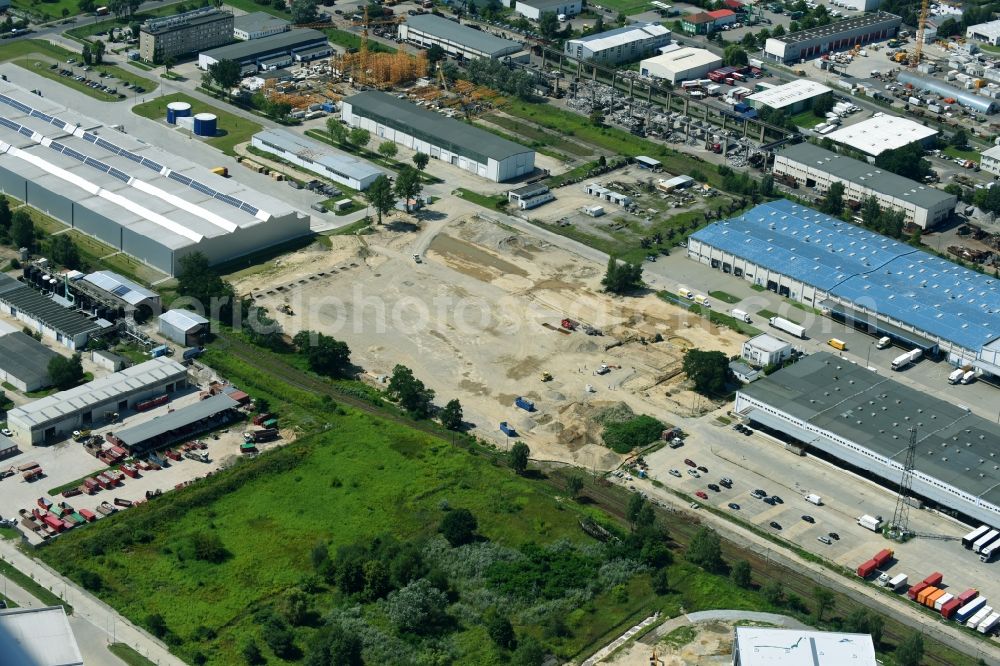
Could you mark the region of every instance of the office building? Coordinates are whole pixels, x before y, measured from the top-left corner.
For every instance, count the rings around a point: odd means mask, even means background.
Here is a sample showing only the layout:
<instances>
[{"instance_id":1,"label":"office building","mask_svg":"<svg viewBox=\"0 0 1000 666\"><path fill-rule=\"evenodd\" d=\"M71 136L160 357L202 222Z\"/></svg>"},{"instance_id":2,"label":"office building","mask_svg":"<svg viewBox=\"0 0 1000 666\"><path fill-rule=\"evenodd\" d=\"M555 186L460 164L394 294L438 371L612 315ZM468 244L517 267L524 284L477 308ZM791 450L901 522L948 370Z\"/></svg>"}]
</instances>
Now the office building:
<instances>
[{"instance_id":1,"label":"office building","mask_svg":"<svg viewBox=\"0 0 1000 666\"><path fill-rule=\"evenodd\" d=\"M741 357L753 365L758 367L777 366L792 356L792 346L787 342L765 333L753 337L744 342L741 351Z\"/></svg>"},{"instance_id":2,"label":"office building","mask_svg":"<svg viewBox=\"0 0 1000 666\"><path fill-rule=\"evenodd\" d=\"M289 22L266 12L253 12L234 18L234 38L245 41L259 39L287 32L292 28Z\"/></svg>"},{"instance_id":3,"label":"office building","mask_svg":"<svg viewBox=\"0 0 1000 666\"><path fill-rule=\"evenodd\" d=\"M330 56L333 52L325 34L316 30L304 28L297 28L262 38L239 42L199 53L198 67L206 71L210 65L222 60L232 60L240 63L242 73L246 75L288 67L296 63L307 62Z\"/></svg>"},{"instance_id":4,"label":"office building","mask_svg":"<svg viewBox=\"0 0 1000 666\"><path fill-rule=\"evenodd\" d=\"M140 27L139 46L140 57L145 61L160 64L172 59L229 43L234 40L234 19L231 12L211 7L206 7L175 15L148 20Z\"/></svg>"},{"instance_id":5,"label":"office building","mask_svg":"<svg viewBox=\"0 0 1000 666\"><path fill-rule=\"evenodd\" d=\"M614 65L631 62L650 56L671 42L671 31L659 23L636 23L621 28L589 35L575 39L567 40L564 47L565 54L577 59L604 65Z\"/></svg>"}]
</instances>

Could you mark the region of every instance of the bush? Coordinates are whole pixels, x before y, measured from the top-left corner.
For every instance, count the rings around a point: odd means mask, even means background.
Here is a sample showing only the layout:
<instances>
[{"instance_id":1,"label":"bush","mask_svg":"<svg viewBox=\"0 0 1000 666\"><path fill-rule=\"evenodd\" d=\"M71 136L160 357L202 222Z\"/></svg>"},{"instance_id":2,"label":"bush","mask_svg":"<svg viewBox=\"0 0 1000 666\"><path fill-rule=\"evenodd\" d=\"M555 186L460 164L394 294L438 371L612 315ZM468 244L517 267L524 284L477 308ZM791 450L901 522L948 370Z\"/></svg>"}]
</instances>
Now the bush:
<instances>
[{"instance_id":1,"label":"bush","mask_svg":"<svg viewBox=\"0 0 1000 666\"><path fill-rule=\"evenodd\" d=\"M452 547L459 546L470 543L475 540L475 533L478 526L476 517L467 509L462 508L448 512L442 520L439 530Z\"/></svg>"},{"instance_id":2,"label":"bush","mask_svg":"<svg viewBox=\"0 0 1000 666\"><path fill-rule=\"evenodd\" d=\"M663 423L650 416L642 415L630 420L617 423L609 423L604 427L603 438L605 445L618 453L625 454L635 448L645 446L659 439L665 427Z\"/></svg>"}]
</instances>

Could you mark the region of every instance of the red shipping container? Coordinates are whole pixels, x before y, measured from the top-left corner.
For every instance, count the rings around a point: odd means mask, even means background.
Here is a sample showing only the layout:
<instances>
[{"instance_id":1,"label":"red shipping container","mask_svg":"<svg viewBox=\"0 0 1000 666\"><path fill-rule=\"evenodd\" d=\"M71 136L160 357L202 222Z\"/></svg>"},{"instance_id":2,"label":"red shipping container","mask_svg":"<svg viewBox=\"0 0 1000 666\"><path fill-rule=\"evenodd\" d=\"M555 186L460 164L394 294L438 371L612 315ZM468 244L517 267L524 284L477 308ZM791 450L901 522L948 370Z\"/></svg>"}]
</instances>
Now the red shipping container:
<instances>
[{"instance_id":1,"label":"red shipping container","mask_svg":"<svg viewBox=\"0 0 1000 666\"><path fill-rule=\"evenodd\" d=\"M872 559L876 562L878 566L884 565L893 555L893 551L889 549L883 549L876 554Z\"/></svg>"},{"instance_id":2,"label":"red shipping container","mask_svg":"<svg viewBox=\"0 0 1000 666\"><path fill-rule=\"evenodd\" d=\"M85 509L81 509L77 512L89 522L92 522L96 520L96 516L92 511Z\"/></svg>"},{"instance_id":3,"label":"red shipping container","mask_svg":"<svg viewBox=\"0 0 1000 666\"><path fill-rule=\"evenodd\" d=\"M962 606L963 602L956 598L951 600L942 606L941 610L941 614L945 619L950 619L956 610Z\"/></svg>"},{"instance_id":4,"label":"red shipping container","mask_svg":"<svg viewBox=\"0 0 1000 666\"><path fill-rule=\"evenodd\" d=\"M877 567L877 563L873 560L869 560L861 564L857 569L857 574L859 577L866 578L870 575L875 571Z\"/></svg>"},{"instance_id":5,"label":"red shipping container","mask_svg":"<svg viewBox=\"0 0 1000 666\"><path fill-rule=\"evenodd\" d=\"M934 572L922 581L931 586L938 586L943 580L943 574L938 572Z\"/></svg>"},{"instance_id":6,"label":"red shipping container","mask_svg":"<svg viewBox=\"0 0 1000 666\"><path fill-rule=\"evenodd\" d=\"M978 596L978 590L974 589L968 589L956 598L964 605Z\"/></svg>"},{"instance_id":7,"label":"red shipping container","mask_svg":"<svg viewBox=\"0 0 1000 666\"><path fill-rule=\"evenodd\" d=\"M911 600L915 600L918 594L923 590L929 586L927 582L922 582L913 586L908 590L907 595Z\"/></svg>"},{"instance_id":8,"label":"red shipping container","mask_svg":"<svg viewBox=\"0 0 1000 666\"><path fill-rule=\"evenodd\" d=\"M63 521L51 515L46 515L43 519L46 525L57 531L62 531L64 528Z\"/></svg>"},{"instance_id":9,"label":"red shipping container","mask_svg":"<svg viewBox=\"0 0 1000 666\"><path fill-rule=\"evenodd\" d=\"M65 530L69 530L71 529L76 525L72 522L65 519L61 521L63 526L64 531Z\"/></svg>"}]
</instances>

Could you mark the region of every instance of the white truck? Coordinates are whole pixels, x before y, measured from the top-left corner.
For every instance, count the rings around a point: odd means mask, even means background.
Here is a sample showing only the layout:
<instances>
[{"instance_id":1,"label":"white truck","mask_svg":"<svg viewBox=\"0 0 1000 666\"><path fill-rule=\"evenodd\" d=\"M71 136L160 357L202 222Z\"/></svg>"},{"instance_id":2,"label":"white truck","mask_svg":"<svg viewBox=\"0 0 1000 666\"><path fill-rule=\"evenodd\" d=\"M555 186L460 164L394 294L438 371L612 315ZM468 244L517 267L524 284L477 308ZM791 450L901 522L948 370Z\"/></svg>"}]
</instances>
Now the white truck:
<instances>
[{"instance_id":1,"label":"white truck","mask_svg":"<svg viewBox=\"0 0 1000 666\"><path fill-rule=\"evenodd\" d=\"M921 349L914 349L897 357L893 360L891 365L892 369L898 371L903 369L921 358L923 353Z\"/></svg>"},{"instance_id":2,"label":"white truck","mask_svg":"<svg viewBox=\"0 0 1000 666\"><path fill-rule=\"evenodd\" d=\"M876 344L876 348L881 350L888 348L892 345L892 341L890 337L884 336L879 339Z\"/></svg>"},{"instance_id":3,"label":"white truck","mask_svg":"<svg viewBox=\"0 0 1000 666\"><path fill-rule=\"evenodd\" d=\"M731 316L737 319L746 323L752 323L752 319L750 317L748 313L742 310L734 308L730 312Z\"/></svg>"},{"instance_id":4,"label":"white truck","mask_svg":"<svg viewBox=\"0 0 1000 666\"><path fill-rule=\"evenodd\" d=\"M974 370L969 370L965 372L960 381L961 384L966 385L972 382L975 378L976 374Z\"/></svg>"},{"instance_id":5,"label":"white truck","mask_svg":"<svg viewBox=\"0 0 1000 666\"><path fill-rule=\"evenodd\" d=\"M804 339L805 337L805 328L786 319L779 317L771 317L768 321L770 326L786 332L796 337Z\"/></svg>"},{"instance_id":6,"label":"white truck","mask_svg":"<svg viewBox=\"0 0 1000 666\"><path fill-rule=\"evenodd\" d=\"M857 524L868 530L875 532L879 531L883 521L880 516L872 516L867 514L857 518Z\"/></svg>"},{"instance_id":7,"label":"white truck","mask_svg":"<svg viewBox=\"0 0 1000 666\"><path fill-rule=\"evenodd\" d=\"M948 379L949 384L955 384L959 383L964 375L967 371L961 368L957 368L949 374Z\"/></svg>"},{"instance_id":8,"label":"white truck","mask_svg":"<svg viewBox=\"0 0 1000 666\"><path fill-rule=\"evenodd\" d=\"M907 574L903 574L901 573L891 578L885 585L893 591L898 592L907 585L908 578Z\"/></svg>"},{"instance_id":9,"label":"white truck","mask_svg":"<svg viewBox=\"0 0 1000 666\"><path fill-rule=\"evenodd\" d=\"M804 498L807 502L811 503L817 506L822 506L822 500L821 496L814 494L807 494Z\"/></svg>"}]
</instances>

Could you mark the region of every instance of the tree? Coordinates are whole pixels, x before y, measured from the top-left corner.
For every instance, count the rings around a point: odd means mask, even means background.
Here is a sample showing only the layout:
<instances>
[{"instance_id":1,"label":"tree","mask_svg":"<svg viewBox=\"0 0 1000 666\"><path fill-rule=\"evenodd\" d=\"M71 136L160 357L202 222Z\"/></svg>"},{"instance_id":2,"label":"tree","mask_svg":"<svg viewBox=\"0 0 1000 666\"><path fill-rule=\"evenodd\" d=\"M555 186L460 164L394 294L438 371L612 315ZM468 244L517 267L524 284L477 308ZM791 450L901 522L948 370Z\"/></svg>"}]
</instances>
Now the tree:
<instances>
[{"instance_id":1,"label":"tree","mask_svg":"<svg viewBox=\"0 0 1000 666\"><path fill-rule=\"evenodd\" d=\"M815 601L815 615L817 625L822 622L825 612L833 606L835 600L833 595L828 589L817 586L813 588L813 597Z\"/></svg>"},{"instance_id":2,"label":"tree","mask_svg":"<svg viewBox=\"0 0 1000 666\"><path fill-rule=\"evenodd\" d=\"M416 168L409 165L403 165L399 170L394 187L394 191L397 196L403 199L407 214L410 212L409 205L410 200L418 196L422 190L422 185L420 181L420 175Z\"/></svg>"},{"instance_id":3,"label":"tree","mask_svg":"<svg viewBox=\"0 0 1000 666\"><path fill-rule=\"evenodd\" d=\"M424 384L413 376L412 370L402 365L395 365L386 392L390 398L397 401L413 418L425 418L430 415L430 410L434 394L433 390L426 388Z\"/></svg>"},{"instance_id":4,"label":"tree","mask_svg":"<svg viewBox=\"0 0 1000 666\"><path fill-rule=\"evenodd\" d=\"M379 144L377 152L385 158L390 160L396 156L398 152L398 149L396 143L392 141L386 141Z\"/></svg>"},{"instance_id":5,"label":"tree","mask_svg":"<svg viewBox=\"0 0 1000 666\"><path fill-rule=\"evenodd\" d=\"M198 532L192 536L192 546L194 551L194 555L197 560L219 564L227 558L229 554L218 535L213 532Z\"/></svg>"},{"instance_id":6,"label":"tree","mask_svg":"<svg viewBox=\"0 0 1000 666\"><path fill-rule=\"evenodd\" d=\"M528 445L520 441L516 441L509 452L510 463L513 470L519 475L523 475L527 468L530 452Z\"/></svg>"},{"instance_id":7,"label":"tree","mask_svg":"<svg viewBox=\"0 0 1000 666\"><path fill-rule=\"evenodd\" d=\"M745 560L739 560L733 564L730 573L730 580L736 585L742 588L746 589L750 587L752 583L751 568L749 563Z\"/></svg>"},{"instance_id":8,"label":"tree","mask_svg":"<svg viewBox=\"0 0 1000 666\"><path fill-rule=\"evenodd\" d=\"M641 415L624 421L607 423L602 434L602 439L607 446L618 453L626 453L638 447L645 446L659 439L665 427L663 423L652 417L645 415Z\"/></svg>"},{"instance_id":9,"label":"tree","mask_svg":"<svg viewBox=\"0 0 1000 666\"><path fill-rule=\"evenodd\" d=\"M769 197L774 194L774 179L773 174L767 172L761 180L760 190L761 196Z\"/></svg>"},{"instance_id":10,"label":"tree","mask_svg":"<svg viewBox=\"0 0 1000 666\"><path fill-rule=\"evenodd\" d=\"M484 617L484 623L488 634L496 645L504 649L512 649L516 647L517 641L513 627L509 619L492 608Z\"/></svg>"},{"instance_id":11,"label":"tree","mask_svg":"<svg viewBox=\"0 0 1000 666\"><path fill-rule=\"evenodd\" d=\"M281 598L278 605L278 611L285 621L294 626L299 626L305 623L309 614L309 596L302 590L298 588L290 588Z\"/></svg>"},{"instance_id":12,"label":"tree","mask_svg":"<svg viewBox=\"0 0 1000 666\"><path fill-rule=\"evenodd\" d=\"M146 616L146 625L151 633L158 638L162 638L168 633L168 627L163 617L158 613L154 613Z\"/></svg>"},{"instance_id":13,"label":"tree","mask_svg":"<svg viewBox=\"0 0 1000 666\"><path fill-rule=\"evenodd\" d=\"M642 265L636 263L620 262L616 257L610 256L605 275L601 283L605 290L610 293L621 294L632 292L642 286Z\"/></svg>"},{"instance_id":14,"label":"tree","mask_svg":"<svg viewBox=\"0 0 1000 666\"><path fill-rule=\"evenodd\" d=\"M428 634L434 633L444 625L447 620L446 610L448 603L446 595L425 578L421 578L390 594L386 601L385 608L386 615L390 621L401 633Z\"/></svg>"},{"instance_id":15,"label":"tree","mask_svg":"<svg viewBox=\"0 0 1000 666\"><path fill-rule=\"evenodd\" d=\"M241 80L241 66L237 61L228 59L223 59L209 65L208 72L212 81L226 93L227 98L230 97L232 88L236 86Z\"/></svg>"},{"instance_id":16,"label":"tree","mask_svg":"<svg viewBox=\"0 0 1000 666\"><path fill-rule=\"evenodd\" d=\"M843 183L838 181L831 184L827 191L820 208L822 212L832 216L838 216L842 214L844 205L843 197L845 190Z\"/></svg>"},{"instance_id":17,"label":"tree","mask_svg":"<svg viewBox=\"0 0 1000 666\"><path fill-rule=\"evenodd\" d=\"M413 155L412 159L416 167L420 172L424 171L429 162L429 155L422 152L418 152Z\"/></svg>"},{"instance_id":18,"label":"tree","mask_svg":"<svg viewBox=\"0 0 1000 666\"><path fill-rule=\"evenodd\" d=\"M294 633L282 619L272 612L268 612L266 616L260 621L261 635L264 641L278 657L285 658L291 656L294 652Z\"/></svg>"},{"instance_id":19,"label":"tree","mask_svg":"<svg viewBox=\"0 0 1000 666\"><path fill-rule=\"evenodd\" d=\"M349 375L351 370L350 351L347 344L324 334L305 330L298 333L293 337L293 342L300 354L305 356L310 369L318 374L336 377L345 377Z\"/></svg>"},{"instance_id":20,"label":"tree","mask_svg":"<svg viewBox=\"0 0 1000 666\"><path fill-rule=\"evenodd\" d=\"M242 657L246 663L252 666L259 664L265 663L264 657L255 641L251 638L243 646L241 650Z\"/></svg>"},{"instance_id":21,"label":"tree","mask_svg":"<svg viewBox=\"0 0 1000 666\"><path fill-rule=\"evenodd\" d=\"M937 36L940 38L945 38L961 34L963 31L961 24L953 18L946 18L937 29Z\"/></svg>"},{"instance_id":22,"label":"tree","mask_svg":"<svg viewBox=\"0 0 1000 666\"><path fill-rule=\"evenodd\" d=\"M304 662L305 666L328 666L334 664L338 666L364 666L364 661L362 655L363 644L361 638L347 631L340 624L327 624L316 637L311 644L309 652Z\"/></svg>"},{"instance_id":23,"label":"tree","mask_svg":"<svg viewBox=\"0 0 1000 666\"><path fill-rule=\"evenodd\" d=\"M542 647L534 637L530 636L526 636L519 641L517 649L512 653L508 664L511 666L542 666L545 660L545 653Z\"/></svg>"},{"instance_id":24,"label":"tree","mask_svg":"<svg viewBox=\"0 0 1000 666\"><path fill-rule=\"evenodd\" d=\"M584 486L584 480L582 476L578 474L572 474L566 478L566 489L570 496L575 499L579 496Z\"/></svg>"},{"instance_id":25,"label":"tree","mask_svg":"<svg viewBox=\"0 0 1000 666\"><path fill-rule=\"evenodd\" d=\"M8 200L5 195L0 195L0 238L5 238L10 233L12 218L12 214Z\"/></svg>"},{"instance_id":26,"label":"tree","mask_svg":"<svg viewBox=\"0 0 1000 666\"><path fill-rule=\"evenodd\" d=\"M363 128L357 127L350 130L348 134L348 142L355 147L363 149L367 146L371 139L371 135L369 131Z\"/></svg>"},{"instance_id":27,"label":"tree","mask_svg":"<svg viewBox=\"0 0 1000 666\"><path fill-rule=\"evenodd\" d=\"M455 547L471 543L476 539L476 532L478 525L476 517L470 510L463 508L447 511L441 522L439 530L452 547Z\"/></svg>"},{"instance_id":28,"label":"tree","mask_svg":"<svg viewBox=\"0 0 1000 666\"><path fill-rule=\"evenodd\" d=\"M429 63L433 64L445 59L447 55L443 48L437 44L433 44L427 51L427 59Z\"/></svg>"},{"instance_id":29,"label":"tree","mask_svg":"<svg viewBox=\"0 0 1000 666\"><path fill-rule=\"evenodd\" d=\"M83 265L78 249L70 237L66 234L58 234L60 235L51 236L47 239L45 251L49 259L66 268L77 270L81 269Z\"/></svg>"},{"instance_id":30,"label":"tree","mask_svg":"<svg viewBox=\"0 0 1000 666\"><path fill-rule=\"evenodd\" d=\"M560 25L558 18L554 12L543 12L538 19L539 30L544 37L552 39L559 31Z\"/></svg>"},{"instance_id":31,"label":"tree","mask_svg":"<svg viewBox=\"0 0 1000 666\"><path fill-rule=\"evenodd\" d=\"M923 657L924 651L924 643L922 633L915 632L910 634L897 645L895 652L895 663L899 666L919 666Z\"/></svg>"},{"instance_id":32,"label":"tree","mask_svg":"<svg viewBox=\"0 0 1000 666\"><path fill-rule=\"evenodd\" d=\"M876 649L880 644L884 629L884 618L880 615L872 613L862 609L857 609L845 618L844 623L844 629L849 632L870 634Z\"/></svg>"},{"instance_id":33,"label":"tree","mask_svg":"<svg viewBox=\"0 0 1000 666\"><path fill-rule=\"evenodd\" d=\"M724 564L721 553L721 544L718 534L709 528L701 527L689 543L685 556L688 561L710 572L722 571Z\"/></svg>"},{"instance_id":34,"label":"tree","mask_svg":"<svg viewBox=\"0 0 1000 666\"><path fill-rule=\"evenodd\" d=\"M776 606L781 605L785 599L785 593L784 588L781 582L777 580L771 580L761 588L761 593L764 599L769 603Z\"/></svg>"},{"instance_id":35,"label":"tree","mask_svg":"<svg viewBox=\"0 0 1000 666\"><path fill-rule=\"evenodd\" d=\"M463 411L459 399L451 399L439 413L440 422L446 429L455 431L461 429L463 422Z\"/></svg>"},{"instance_id":36,"label":"tree","mask_svg":"<svg viewBox=\"0 0 1000 666\"><path fill-rule=\"evenodd\" d=\"M757 37L753 33L748 31L743 37L740 43L745 49L755 49L757 45Z\"/></svg>"},{"instance_id":37,"label":"tree","mask_svg":"<svg viewBox=\"0 0 1000 666\"><path fill-rule=\"evenodd\" d=\"M749 57L746 51L741 46L734 44L732 44L725 47L724 51L723 60L724 64L728 66L733 65L739 66L748 64Z\"/></svg>"},{"instance_id":38,"label":"tree","mask_svg":"<svg viewBox=\"0 0 1000 666\"><path fill-rule=\"evenodd\" d=\"M32 219L28 213L23 209L19 209L13 213L11 220L9 235L12 246L16 248L24 247L32 250L34 246L34 224Z\"/></svg>"},{"instance_id":39,"label":"tree","mask_svg":"<svg viewBox=\"0 0 1000 666\"><path fill-rule=\"evenodd\" d=\"M47 365L48 374L52 384L62 391L76 386L84 377L84 372L82 366L81 357L78 353L68 358L60 355L52 358Z\"/></svg>"},{"instance_id":40,"label":"tree","mask_svg":"<svg viewBox=\"0 0 1000 666\"><path fill-rule=\"evenodd\" d=\"M331 140L337 142L335 143L343 144L347 142L348 132L348 127L335 118L331 117L327 119L326 127Z\"/></svg>"},{"instance_id":41,"label":"tree","mask_svg":"<svg viewBox=\"0 0 1000 666\"><path fill-rule=\"evenodd\" d=\"M772 33L772 37L780 37L785 35L786 33L785 29L783 25L779 24L774 29Z\"/></svg>"},{"instance_id":42,"label":"tree","mask_svg":"<svg viewBox=\"0 0 1000 666\"><path fill-rule=\"evenodd\" d=\"M303 24L316 22L318 17L315 0L291 0L290 11L293 23Z\"/></svg>"},{"instance_id":43,"label":"tree","mask_svg":"<svg viewBox=\"0 0 1000 666\"><path fill-rule=\"evenodd\" d=\"M220 317L225 317L235 305L235 293L231 284L225 281L211 268L205 255L199 252L195 252L181 258L178 264L178 271L176 277L178 285L178 293L195 301L204 313L218 312Z\"/></svg>"},{"instance_id":44,"label":"tree","mask_svg":"<svg viewBox=\"0 0 1000 666\"><path fill-rule=\"evenodd\" d=\"M670 592L669 575L667 568L662 568L653 575L651 582L652 590L658 595L664 595Z\"/></svg>"},{"instance_id":45,"label":"tree","mask_svg":"<svg viewBox=\"0 0 1000 666\"><path fill-rule=\"evenodd\" d=\"M102 64L106 47L103 41L99 40L95 40L91 46L91 52L93 57L94 63L98 65Z\"/></svg>"},{"instance_id":46,"label":"tree","mask_svg":"<svg viewBox=\"0 0 1000 666\"><path fill-rule=\"evenodd\" d=\"M589 118L590 123L596 127L602 127L604 123L604 114L602 110L598 109L594 109L589 115L588 120Z\"/></svg>"},{"instance_id":47,"label":"tree","mask_svg":"<svg viewBox=\"0 0 1000 666\"><path fill-rule=\"evenodd\" d=\"M966 131L960 127L958 130L953 133L949 140L950 145L954 146L961 149L968 147L968 137Z\"/></svg>"},{"instance_id":48,"label":"tree","mask_svg":"<svg viewBox=\"0 0 1000 666\"><path fill-rule=\"evenodd\" d=\"M382 225L383 214L391 211L395 203L395 198L392 191L392 186L386 175L380 175L368 188L364 193L365 198L369 204L374 208L377 214L377 223Z\"/></svg>"},{"instance_id":49,"label":"tree","mask_svg":"<svg viewBox=\"0 0 1000 666\"><path fill-rule=\"evenodd\" d=\"M919 144L915 143L895 149L884 151L875 158L875 166L904 177L919 181L923 181L926 176L931 173L931 163L923 157L924 150Z\"/></svg>"},{"instance_id":50,"label":"tree","mask_svg":"<svg viewBox=\"0 0 1000 666\"><path fill-rule=\"evenodd\" d=\"M682 368L688 378L694 382L694 387L697 392L709 396L716 396L724 393L729 376L728 359L724 353L717 351L703 351L696 349L690 349L685 352Z\"/></svg>"},{"instance_id":51,"label":"tree","mask_svg":"<svg viewBox=\"0 0 1000 666\"><path fill-rule=\"evenodd\" d=\"M81 52L82 59L85 65L89 66L93 63L93 59L92 50L89 43L83 45Z\"/></svg>"},{"instance_id":52,"label":"tree","mask_svg":"<svg viewBox=\"0 0 1000 666\"><path fill-rule=\"evenodd\" d=\"M821 118L825 117L827 113L833 109L834 101L832 92L828 92L814 98L811 105L811 110L814 115Z\"/></svg>"}]
</instances>

